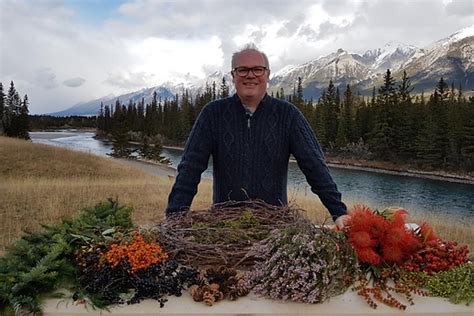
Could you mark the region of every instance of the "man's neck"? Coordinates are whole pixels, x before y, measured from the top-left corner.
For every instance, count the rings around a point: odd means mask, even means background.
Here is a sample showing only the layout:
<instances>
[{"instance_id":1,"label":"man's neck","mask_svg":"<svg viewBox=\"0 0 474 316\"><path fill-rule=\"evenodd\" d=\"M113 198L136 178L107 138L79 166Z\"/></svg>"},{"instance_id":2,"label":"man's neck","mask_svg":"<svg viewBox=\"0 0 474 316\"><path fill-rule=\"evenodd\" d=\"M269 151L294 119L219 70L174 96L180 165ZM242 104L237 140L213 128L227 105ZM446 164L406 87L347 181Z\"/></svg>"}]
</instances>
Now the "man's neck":
<instances>
[{"instance_id":1,"label":"man's neck","mask_svg":"<svg viewBox=\"0 0 474 316\"><path fill-rule=\"evenodd\" d=\"M252 98L244 98L238 95L240 99L242 104L245 104L246 108L252 112L252 113L255 112L258 106L263 99L265 95L265 94L260 97Z\"/></svg>"}]
</instances>

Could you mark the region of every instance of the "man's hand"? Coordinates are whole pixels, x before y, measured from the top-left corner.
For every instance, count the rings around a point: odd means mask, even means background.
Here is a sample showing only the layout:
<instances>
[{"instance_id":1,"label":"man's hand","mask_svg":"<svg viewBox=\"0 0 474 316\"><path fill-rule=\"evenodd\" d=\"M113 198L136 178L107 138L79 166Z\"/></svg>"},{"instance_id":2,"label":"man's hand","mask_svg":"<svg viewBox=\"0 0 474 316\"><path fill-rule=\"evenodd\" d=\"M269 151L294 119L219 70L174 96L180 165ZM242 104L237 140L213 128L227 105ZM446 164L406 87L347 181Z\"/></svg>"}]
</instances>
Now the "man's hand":
<instances>
[{"instance_id":1,"label":"man's hand","mask_svg":"<svg viewBox=\"0 0 474 316\"><path fill-rule=\"evenodd\" d=\"M350 216L348 215L343 215L339 217L335 220L335 223L338 229L340 230L344 228L350 218Z\"/></svg>"}]
</instances>

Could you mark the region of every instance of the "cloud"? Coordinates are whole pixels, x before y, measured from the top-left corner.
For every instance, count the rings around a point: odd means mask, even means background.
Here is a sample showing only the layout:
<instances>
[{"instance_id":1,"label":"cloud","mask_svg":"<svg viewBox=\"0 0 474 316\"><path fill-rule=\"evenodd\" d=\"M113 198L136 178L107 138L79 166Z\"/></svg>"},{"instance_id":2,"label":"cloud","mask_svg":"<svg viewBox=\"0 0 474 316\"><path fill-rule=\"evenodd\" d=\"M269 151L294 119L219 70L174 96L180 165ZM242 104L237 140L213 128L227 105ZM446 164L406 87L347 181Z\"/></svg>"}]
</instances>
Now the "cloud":
<instances>
[{"instance_id":1,"label":"cloud","mask_svg":"<svg viewBox=\"0 0 474 316\"><path fill-rule=\"evenodd\" d=\"M150 75L144 72L130 73L132 72L126 72L124 73L109 74L108 78L104 82L110 85L126 89L137 88L144 88L148 85L149 79L154 75Z\"/></svg>"},{"instance_id":2,"label":"cloud","mask_svg":"<svg viewBox=\"0 0 474 316\"><path fill-rule=\"evenodd\" d=\"M274 20L282 20L292 16L296 16L302 9L308 7L317 2L313 0L301 0L297 2L289 1L254 1L250 7L245 1L239 0L215 1L204 0L182 1L169 1L137 0L121 5L119 11L126 18L119 21L109 21L108 26L112 28L134 34L143 34L143 36L154 36L170 38L182 38L199 37L211 33L216 33L232 35L236 34L248 24L261 25L268 23Z\"/></svg>"},{"instance_id":3,"label":"cloud","mask_svg":"<svg viewBox=\"0 0 474 316\"><path fill-rule=\"evenodd\" d=\"M447 13L450 15L459 16L472 16L474 13L474 3L470 0L453 0L447 4L445 8Z\"/></svg>"},{"instance_id":4,"label":"cloud","mask_svg":"<svg viewBox=\"0 0 474 316\"><path fill-rule=\"evenodd\" d=\"M76 88L74 87L79 87L84 84L86 80L83 78L78 77L74 78L68 79L64 81L63 80L63 85L68 86L66 87L71 87Z\"/></svg>"},{"instance_id":5,"label":"cloud","mask_svg":"<svg viewBox=\"0 0 474 316\"><path fill-rule=\"evenodd\" d=\"M306 36L310 41L317 41L318 39L318 34L317 32L313 30L311 26L307 24L300 28L298 35L302 36Z\"/></svg>"},{"instance_id":6,"label":"cloud","mask_svg":"<svg viewBox=\"0 0 474 316\"><path fill-rule=\"evenodd\" d=\"M333 16L346 15L354 12L355 9L360 5L357 1L343 0L325 0L321 2L322 8L326 12L330 15Z\"/></svg>"},{"instance_id":7,"label":"cloud","mask_svg":"<svg viewBox=\"0 0 474 316\"><path fill-rule=\"evenodd\" d=\"M331 23L330 21L326 21L319 26L319 31L317 35L318 39L324 39L331 38L336 41L340 36L342 36L348 32L350 32L352 27L354 27L360 23L362 23L365 21L363 17L359 17L359 18L351 22L344 20L343 19L342 24Z\"/></svg>"},{"instance_id":8,"label":"cloud","mask_svg":"<svg viewBox=\"0 0 474 316\"><path fill-rule=\"evenodd\" d=\"M250 2L243 0L216 1L212 0L129 0L125 2L114 2L113 14L102 14L107 18L101 23L91 23L83 16L88 10L76 13L69 1L55 0L0 0L0 81L5 84L13 80L18 90L29 94L32 113L53 112L68 105L112 94L117 95L146 87L156 86L166 81L192 80L197 77L201 78L216 71L229 71L232 53L251 40L268 55L273 73L288 64L301 64L333 52L339 48L358 53L380 47L390 41L398 41L422 48L473 23L474 15L471 1L425 0L303 0L297 1L265 0Z\"/></svg>"},{"instance_id":9,"label":"cloud","mask_svg":"<svg viewBox=\"0 0 474 316\"><path fill-rule=\"evenodd\" d=\"M43 68L35 71L34 83L44 89L53 89L57 87L58 85L56 81L56 76L53 72L51 68Z\"/></svg>"},{"instance_id":10,"label":"cloud","mask_svg":"<svg viewBox=\"0 0 474 316\"><path fill-rule=\"evenodd\" d=\"M285 22L282 27L278 30L277 35L283 37L289 37L295 34L300 26L302 21L306 20L304 14L300 13L299 13L290 20Z\"/></svg>"}]
</instances>

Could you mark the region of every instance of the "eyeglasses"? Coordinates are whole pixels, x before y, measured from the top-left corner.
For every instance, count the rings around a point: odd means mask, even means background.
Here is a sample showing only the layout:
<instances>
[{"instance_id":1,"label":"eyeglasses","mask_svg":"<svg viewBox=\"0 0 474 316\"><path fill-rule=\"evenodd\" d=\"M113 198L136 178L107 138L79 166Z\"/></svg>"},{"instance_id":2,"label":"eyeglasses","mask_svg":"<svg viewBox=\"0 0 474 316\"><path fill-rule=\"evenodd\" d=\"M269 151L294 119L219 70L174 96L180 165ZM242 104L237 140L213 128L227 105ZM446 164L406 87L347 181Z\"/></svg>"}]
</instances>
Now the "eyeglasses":
<instances>
[{"instance_id":1,"label":"eyeglasses","mask_svg":"<svg viewBox=\"0 0 474 316\"><path fill-rule=\"evenodd\" d=\"M259 77L265 74L265 73L268 69L267 67L259 66L251 68L245 67L237 67L233 69L233 73L238 75L240 77L245 77L249 74L250 70L256 77Z\"/></svg>"}]
</instances>

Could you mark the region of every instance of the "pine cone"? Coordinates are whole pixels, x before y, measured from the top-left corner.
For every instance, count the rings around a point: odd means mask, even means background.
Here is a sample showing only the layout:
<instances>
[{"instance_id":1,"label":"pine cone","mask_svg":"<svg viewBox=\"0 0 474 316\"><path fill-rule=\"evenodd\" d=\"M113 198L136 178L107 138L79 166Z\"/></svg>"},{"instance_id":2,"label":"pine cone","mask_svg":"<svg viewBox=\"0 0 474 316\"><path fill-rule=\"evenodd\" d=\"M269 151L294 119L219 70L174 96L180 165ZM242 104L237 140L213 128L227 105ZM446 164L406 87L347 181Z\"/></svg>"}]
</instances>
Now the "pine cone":
<instances>
[{"instance_id":1,"label":"pine cone","mask_svg":"<svg viewBox=\"0 0 474 316\"><path fill-rule=\"evenodd\" d=\"M203 294L201 289L198 285L194 285L189 288L189 292L192 297L194 301L199 302L203 301Z\"/></svg>"},{"instance_id":2,"label":"pine cone","mask_svg":"<svg viewBox=\"0 0 474 316\"><path fill-rule=\"evenodd\" d=\"M206 291L203 294L203 301L206 305L211 306L213 305L216 300L214 294L212 292Z\"/></svg>"}]
</instances>

